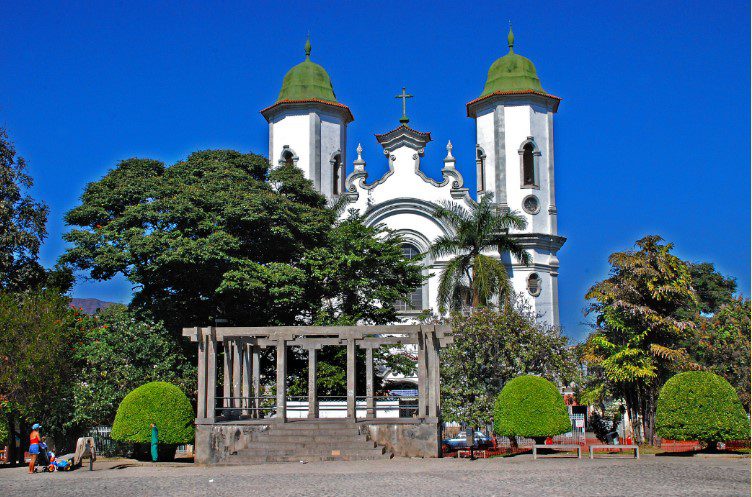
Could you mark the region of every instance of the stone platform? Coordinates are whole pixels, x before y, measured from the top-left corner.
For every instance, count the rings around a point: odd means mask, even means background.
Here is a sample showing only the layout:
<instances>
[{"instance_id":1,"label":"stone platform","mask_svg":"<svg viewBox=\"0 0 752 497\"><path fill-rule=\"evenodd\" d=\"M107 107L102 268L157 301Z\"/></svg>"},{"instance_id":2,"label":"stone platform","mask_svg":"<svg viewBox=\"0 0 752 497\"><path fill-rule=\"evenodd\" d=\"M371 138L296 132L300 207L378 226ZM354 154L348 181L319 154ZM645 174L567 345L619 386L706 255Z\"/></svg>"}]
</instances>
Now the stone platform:
<instances>
[{"instance_id":1,"label":"stone platform","mask_svg":"<svg viewBox=\"0 0 752 497\"><path fill-rule=\"evenodd\" d=\"M279 422L272 420L259 420L238 421L229 423L197 424L195 462L199 464L211 464L234 465L273 462L306 462L336 460L366 460L390 458L394 456L423 457L439 457L438 420L417 419L413 421L405 419L356 421L345 419L319 419Z\"/></svg>"}]
</instances>

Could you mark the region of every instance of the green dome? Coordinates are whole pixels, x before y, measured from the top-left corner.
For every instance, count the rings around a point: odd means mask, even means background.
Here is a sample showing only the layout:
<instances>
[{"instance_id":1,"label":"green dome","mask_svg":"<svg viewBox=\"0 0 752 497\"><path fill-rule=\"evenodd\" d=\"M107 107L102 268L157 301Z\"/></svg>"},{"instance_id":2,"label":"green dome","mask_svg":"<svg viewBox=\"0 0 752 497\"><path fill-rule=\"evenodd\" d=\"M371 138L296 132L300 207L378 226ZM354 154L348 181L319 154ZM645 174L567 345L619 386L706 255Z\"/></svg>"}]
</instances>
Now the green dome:
<instances>
[{"instance_id":1,"label":"green dome","mask_svg":"<svg viewBox=\"0 0 752 497\"><path fill-rule=\"evenodd\" d=\"M337 101L335 96L330 78L325 69L319 65L310 61L310 53L311 49L310 40L307 40L305 47L306 59L299 64L290 69L284 77L282 87L277 101L288 100L310 100L315 99L333 102Z\"/></svg>"},{"instance_id":2,"label":"green dome","mask_svg":"<svg viewBox=\"0 0 752 497\"><path fill-rule=\"evenodd\" d=\"M509 53L495 61L491 66L489 70L487 80L481 97L497 92L524 91L531 91L544 92L537 74L534 64L528 59L515 53L513 49L514 41L514 35L510 25L510 30L508 36Z\"/></svg>"}]
</instances>

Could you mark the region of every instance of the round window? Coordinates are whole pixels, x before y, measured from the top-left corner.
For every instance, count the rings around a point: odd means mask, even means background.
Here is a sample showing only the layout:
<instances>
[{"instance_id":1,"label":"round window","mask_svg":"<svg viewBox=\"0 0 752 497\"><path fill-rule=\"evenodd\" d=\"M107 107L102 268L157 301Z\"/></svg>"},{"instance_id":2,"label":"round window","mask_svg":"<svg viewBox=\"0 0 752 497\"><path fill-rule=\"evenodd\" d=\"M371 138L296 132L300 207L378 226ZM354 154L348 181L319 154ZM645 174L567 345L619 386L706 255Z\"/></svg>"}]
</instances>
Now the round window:
<instances>
[{"instance_id":1,"label":"round window","mask_svg":"<svg viewBox=\"0 0 752 497\"><path fill-rule=\"evenodd\" d=\"M530 214L537 214L540 210L540 206L539 199L534 195L529 195L524 198L522 204L524 211Z\"/></svg>"},{"instance_id":2,"label":"round window","mask_svg":"<svg viewBox=\"0 0 752 497\"><path fill-rule=\"evenodd\" d=\"M540 277L537 273L532 273L528 278L527 282L528 292L533 296L537 297L541 292L542 281Z\"/></svg>"}]
</instances>

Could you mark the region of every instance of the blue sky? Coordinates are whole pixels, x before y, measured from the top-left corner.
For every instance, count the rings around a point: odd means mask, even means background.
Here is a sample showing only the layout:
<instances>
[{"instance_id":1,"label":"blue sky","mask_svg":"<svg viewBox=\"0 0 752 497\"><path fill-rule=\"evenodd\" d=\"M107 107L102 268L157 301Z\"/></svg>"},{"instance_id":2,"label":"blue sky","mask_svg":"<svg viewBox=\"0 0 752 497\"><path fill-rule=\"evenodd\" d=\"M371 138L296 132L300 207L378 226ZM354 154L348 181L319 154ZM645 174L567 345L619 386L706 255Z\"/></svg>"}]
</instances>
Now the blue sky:
<instances>
[{"instance_id":1,"label":"blue sky","mask_svg":"<svg viewBox=\"0 0 752 497\"><path fill-rule=\"evenodd\" d=\"M121 159L137 156L173 162L200 148L230 148L267 154L267 125L258 111L275 101L285 72L302 59L306 32L311 31L313 59L329 70L338 99L351 107L356 119L348 129L350 154L361 141L372 180L387 168L373 135L394 128L400 116L400 103L394 97L404 85L415 97L407 103L412 126L433 135L423 165L428 174L438 178L446 141L451 138L458 165L468 184L474 185L474 122L465 115L465 103L480 95L490 63L506 53L507 20L513 20L517 52L534 61L545 90L564 98L556 118L556 186L560 233L569 239L560 252L561 318L567 334L576 339L587 333L582 312L587 288L607 275L609 253L628 248L643 235L657 233L676 244L676 254L689 260L714 262L724 274L735 276L744 295L750 295L750 14L747 2L533 2L204 2L5 2L0 29L4 73L0 81L0 125L7 128L36 181L32 195L50 204L49 237L42 251L42 262L52 265L64 249L62 215L76 204L85 184L98 179ZM128 302L131 288L124 280L101 283L80 279L72 295Z\"/></svg>"}]
</instances>

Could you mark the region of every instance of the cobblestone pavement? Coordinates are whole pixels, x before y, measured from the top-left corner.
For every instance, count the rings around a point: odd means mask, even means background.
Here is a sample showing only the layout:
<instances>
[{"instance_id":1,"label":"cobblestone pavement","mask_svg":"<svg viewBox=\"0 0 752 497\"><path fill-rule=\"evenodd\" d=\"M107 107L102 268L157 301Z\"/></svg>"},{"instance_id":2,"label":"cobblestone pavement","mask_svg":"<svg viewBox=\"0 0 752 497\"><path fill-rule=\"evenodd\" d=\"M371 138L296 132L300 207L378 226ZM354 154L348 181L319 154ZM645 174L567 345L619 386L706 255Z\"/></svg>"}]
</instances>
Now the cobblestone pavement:
<instances>
[{"instance_id":1,"label":"cobblestone pavement","mask_svg":"<svg viewBox=\"0 0 752 497\"><path fill-rule=\"evenodd\" d=\"M0 468L0 495L9 497L58 496L138 497L143 496L329 496L368 497L405 495L410 497L483 496L546 496L550 495L623 496L657 495L662 496L750 496L750 459L671 457L643 457L639 460L628 459L610 460L545 459L536 461L526 456L473 461L452 459L394 459L390 460L299 464L275 464L235 467L198 467L191 465L155 465L114 469L111 464L97 464L93 472L84 469L66 473L27 475L24 468Z\"/></svg>"}]
</instances>

